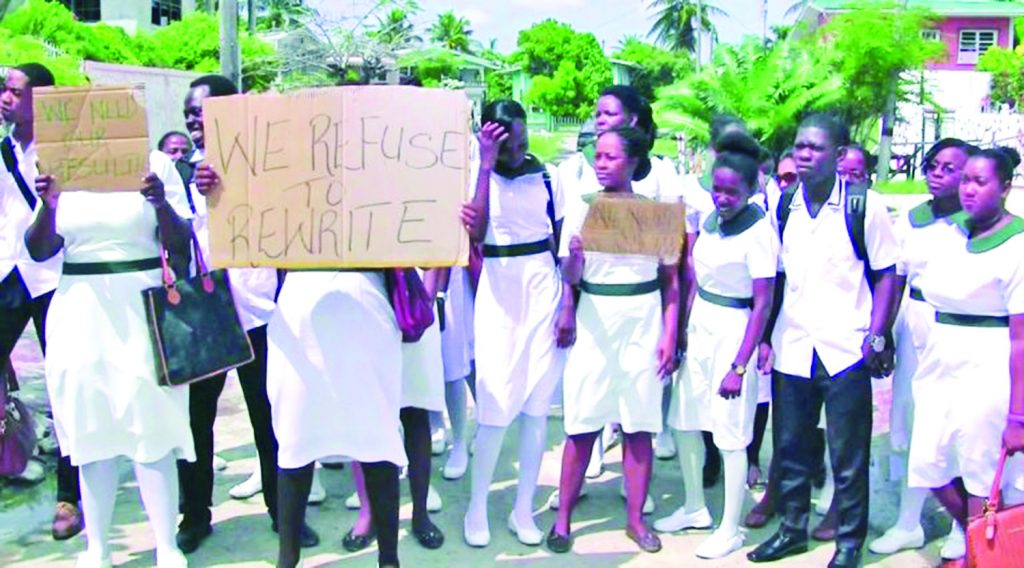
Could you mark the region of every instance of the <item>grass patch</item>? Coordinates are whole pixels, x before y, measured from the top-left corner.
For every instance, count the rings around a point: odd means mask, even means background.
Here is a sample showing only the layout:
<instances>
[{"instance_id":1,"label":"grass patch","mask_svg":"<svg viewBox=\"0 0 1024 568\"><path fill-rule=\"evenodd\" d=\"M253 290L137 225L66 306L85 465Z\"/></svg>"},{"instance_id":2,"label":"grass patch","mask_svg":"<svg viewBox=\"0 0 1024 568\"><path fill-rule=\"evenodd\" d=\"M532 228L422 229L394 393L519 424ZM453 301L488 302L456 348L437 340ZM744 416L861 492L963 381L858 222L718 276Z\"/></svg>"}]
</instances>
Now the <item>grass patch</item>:
<instances>
[{"instance_id":1,"label":"grass patch","mask_svg":"<svg viewBox=\"0 0 1024 568\"><path fill-rule=\"evenodd\" d=\"M903 195L924 194L928 193L926 182L921 179L913 180L892 180L875 185L874 189L880 193L892 195Z\"/></svg>"},{"instance_id":2,"label":"grass patch","mask_svg":"<svg viewBox=\"0 0 1024 568\"><path fill-rule=\"evenodd\" d=\"M554 163L558 162L561 155L568 146L570 140L573 141L571 147L575 148L575 139L578 134L574 131L560 131L550 132L539 130L530 133L529 137L530 151L532 153L544 163Z\"/></svg>"}]
</instances>

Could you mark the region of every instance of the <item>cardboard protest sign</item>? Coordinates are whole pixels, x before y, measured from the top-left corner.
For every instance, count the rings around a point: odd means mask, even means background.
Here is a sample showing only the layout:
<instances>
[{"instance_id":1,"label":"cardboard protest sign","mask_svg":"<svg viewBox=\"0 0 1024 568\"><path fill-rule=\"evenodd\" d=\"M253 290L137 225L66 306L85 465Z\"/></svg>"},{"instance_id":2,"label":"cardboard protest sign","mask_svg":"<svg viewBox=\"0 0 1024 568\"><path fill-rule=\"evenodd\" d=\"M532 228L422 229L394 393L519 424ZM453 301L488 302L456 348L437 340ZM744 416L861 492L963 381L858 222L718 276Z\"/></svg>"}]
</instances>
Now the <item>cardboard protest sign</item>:
<instances>
[{"instance_id":1,"label":"cardboard protest sign","mask_svg":"<svg viewBox=\"0 0 1024 568\"><path fill-rule=\"evenodd\" d=\"M400 266L450 266L468 263L469 241L458 215L468 197L469 175L470 103L461 92L394 86L359 86L308 90L289 94L269 94L208 98L203 102L206 160L221 176L223 189L209 198L211 255L214 266L271 266L285 268L366 268Z\"/></svg>"},{"instance_id":2,"label":"cardboard protest sign","mask_svg":"<svg viewBox=\"0 0 1024 568\"><path fill-rule=\"evenodd\" d=\"M141 179L149 173L148 157L150 153L143 87L139 86L103 86L33 89L34 129L40 172L55 176L61 190L138 191L142 186Z\"/></svg>"},{"instance_id":3,"label":"cardboard protest sign","mask_svg":"<svg viewBox=\"0 0 1024 568\"><path fill-rule=\"evenodd\" d=\"M585 250L618 254L639 254L659 257L665 263L670 264L678 261L685 239L685 206L681 203L667 203L638 198L620 197L598 197L590 206L581 231L581 236Z\"/></svg>"}]
</instances>

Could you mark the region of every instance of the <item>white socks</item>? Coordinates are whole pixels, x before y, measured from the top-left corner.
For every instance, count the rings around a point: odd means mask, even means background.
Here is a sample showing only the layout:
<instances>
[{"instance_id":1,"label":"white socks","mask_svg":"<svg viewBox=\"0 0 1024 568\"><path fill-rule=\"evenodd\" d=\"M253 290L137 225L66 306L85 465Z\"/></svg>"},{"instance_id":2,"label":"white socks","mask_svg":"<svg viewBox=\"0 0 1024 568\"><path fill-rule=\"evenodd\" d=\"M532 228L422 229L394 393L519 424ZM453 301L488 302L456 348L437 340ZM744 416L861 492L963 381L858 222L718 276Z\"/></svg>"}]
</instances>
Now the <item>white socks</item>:
<instances>
[{"instance_id":1,"label":"white socks","mask_svg":"<svg viewBox=\"0 0 1024 568\"><path fill-rule=\"evenodd\" d=\"M175 537L178 508L178 486L176 465L174 455L170 453L158 461L146 464L134 463L134 469L142 502L154 534L157 552L157 565L177 565L182 558L176 544ZM91 559L104 560L109 558L111 551L109 538L119 481L118 468L118 458L83 464L79 469L83 512L88 542L87 554Z\"/></svg>"},{"instance_id":2,"label":"white socks","mask_svg":"<svg viewBox=\"0 0 1024 568\"><path fill-rule=\"evenodd\" d=\"M465 526L467 533L476 534L489 531L487 511L488 496L494 473L501 450L504 436L507 428L491 426L479 425L474 442L474 453L472 463L471 486L471 497L466 511Z\"/></svg>"},{"instance_id":3,"label":"white socks","mask_svg":"<svg viewBox=\"0 0 1024 568\"><path fill-rule=\"evenodd\" d=\"M452 441L453 447L451 452L467 453L465 436L467 407L465 378L457 381L445 383L445 394L448 413L451 424Z\"/></svg>"},{"instance_id":4,"label":"white socks","mask_svg":"<svg viewBox=\"0 0 1024 568\"><path fill-rule=\"evenodd\" d=\"M746 491L745 487L748 461L745 450L721 450L724 468L724 504L722 518L717 531L725 534L732 535L738 533ZM689 489L686 494L689 496Z\"/></svg>"},{"instance_id":5,"label":"white socks","mask_svg":"<svg viewBox=\"0 0 1024 568\"><path fill-rule=\"evenodd\" d=\"M517 491L513 513L516 517L516 523L521 531L532 529L539 532L533 519L533 501L537 485L541 463L546 443L547 417L536 417L523 414L519 416L519 447L518 451L519 469Z\"/></svg>"},{"instance_id":6,"label":"white socks","mask_svg":"<svg viewBox=\"0 0 1024 568\"><path fill-rule=\"evenodd\" d=\"M706 507L703 484L703 471L705 451L702 435L700 431L685 431L673 430L677 448L678 456L683 477L685 493L685 511L690 514Z\"/></svg>"},{"instance_id":7,"label":"white socks","mask_svg":"<svg viewBox=\"0 0 1024 568\"><path fill-rule=\"evenodd\" d=\"M84 464L79 467L80 488L83 514L87 539L87 556L99 561L108 559L111 553L109 536L119 479L118 475L117 458Z\"/></svg>"}]
</instances>

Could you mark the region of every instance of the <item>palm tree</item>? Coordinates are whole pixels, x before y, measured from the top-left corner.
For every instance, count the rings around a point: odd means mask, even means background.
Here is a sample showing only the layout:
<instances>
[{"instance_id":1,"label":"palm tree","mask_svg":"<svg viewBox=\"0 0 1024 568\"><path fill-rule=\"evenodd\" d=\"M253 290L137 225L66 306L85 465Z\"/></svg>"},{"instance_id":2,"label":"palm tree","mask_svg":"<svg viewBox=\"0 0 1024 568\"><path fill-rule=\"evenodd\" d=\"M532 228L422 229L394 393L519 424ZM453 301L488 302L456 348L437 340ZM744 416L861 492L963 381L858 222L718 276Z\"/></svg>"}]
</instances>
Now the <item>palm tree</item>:
<instances>
[{"instance_id":1,"label":"palm tree","mask_svg":"<svg viewBox=\"0 0 1024 568\"><path fill-rule=\"evenodd\" d=\"M313 14L313 10L305 4L304 0L259 0L257 8L258 20L258 28L265 30L273 30L292 29L302 26L304 19Z\"/></svg>"},{"instance_id":2,"label":"palm tree","mask_svg":"<svg viewBox=\"0 0 1024 568\"><path fill-rule=\"evenodd\" d=\"M712 15L726 15L725 11L707 2L688 0L652 0L648 8L657 10L654 23L647 36L655 36L655 41L672 51L687 51L692 53L696 50L697 36L697 23L704 30L714 33L714 27L710 19Z\"/></svg>"},{"instance_id":3,"label":"palm tree","mask_svg":"<svg viewBox=\"0 0 1024 568\"><path fill-rule=\"evenodd\" d=\"M472 33L469 27L470 23L467 19L455 15L453 11L450 10L439 15L438 20L430 27L431 40L438 45L449 49L466 53L470 53L470 37Z\"/></svg>"},{"instance_id":4,"label":"palm tree","mask_svg":"<svg viewBox=\"0 0 1024 568\"><path fill-rule=\"evenodd\" d=\"M378 17L378 26L376 30L372 31L369 35L384 44L396 47L404 47L409 45L422 43L422 38L415 34L414 26L410 19L410 14L399 8L394 8L383 18Z\"/></svg>"}]
</instances>

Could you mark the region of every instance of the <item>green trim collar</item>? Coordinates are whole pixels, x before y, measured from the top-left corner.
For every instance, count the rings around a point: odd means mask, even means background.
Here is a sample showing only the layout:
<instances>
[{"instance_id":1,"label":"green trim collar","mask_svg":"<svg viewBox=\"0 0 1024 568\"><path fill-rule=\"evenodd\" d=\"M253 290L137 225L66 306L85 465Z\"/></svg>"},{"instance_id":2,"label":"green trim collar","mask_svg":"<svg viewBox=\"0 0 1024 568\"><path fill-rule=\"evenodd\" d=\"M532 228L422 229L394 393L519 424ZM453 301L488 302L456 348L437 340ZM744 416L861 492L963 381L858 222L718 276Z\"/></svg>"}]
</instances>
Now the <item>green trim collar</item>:
<instances>
[{"instance_id":1,"label":"green trim collar","mask_svg":"<svg viewBox=\"0 0 1024 568\"><path fill-rule=\"evenodd\" d=\"M745 208L738 213L734 218L727 221L721 221L718 210L713 211L704 224L703 229L705 232L712 233L718 232L724 236L734 236L742 233L754 225L765 216L764 211L759 207L753 204L748 204Z\"/></svg>"},{"instance_id":2,"label":"green trim collar","mask_svg":"<svg viewBox=\"0 0 1024 568\"><path fill-rule=\"evenodd\" d=\"M970 238L970 218L966 211L962 211L950 217L951 221L956 224L965 235L969 237L967 243L967 250L971 253L982 253L990 251L1000 246L1015 236L1024 232L1024 219L1011 214L1011 221L995 232L979 237Z\"/></svg>"},{"instance_id":3,"label":"green trim collar","mask_svg":"<svg viewBox=\"0 0 1024 568\"><path fill-rule=\"evenodd\" d=\"M932 205L932 200L929 200L911 209L908 214L908 218L910 225L914 228L922 228L930 225L939 219L955 215L958 211L944 217L936 217Z\"/></svg>"},{"instance_id":4,"label":"green trim collar","mask_svg":"<svg viewBox=\"0 0 1024 568\"><path fill-rule=\"evenodd\" d=\"M713 181L710 170L707 170L698 180L699 184L701 188L710 193L713 189Z\"/></svg>"}]
</instances>

